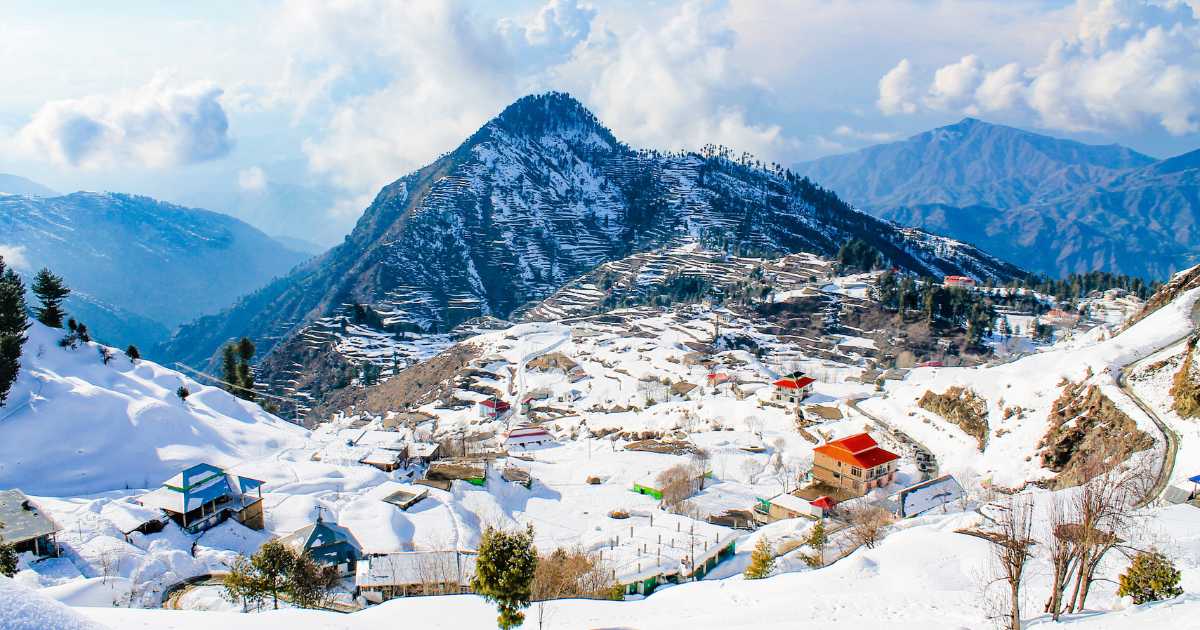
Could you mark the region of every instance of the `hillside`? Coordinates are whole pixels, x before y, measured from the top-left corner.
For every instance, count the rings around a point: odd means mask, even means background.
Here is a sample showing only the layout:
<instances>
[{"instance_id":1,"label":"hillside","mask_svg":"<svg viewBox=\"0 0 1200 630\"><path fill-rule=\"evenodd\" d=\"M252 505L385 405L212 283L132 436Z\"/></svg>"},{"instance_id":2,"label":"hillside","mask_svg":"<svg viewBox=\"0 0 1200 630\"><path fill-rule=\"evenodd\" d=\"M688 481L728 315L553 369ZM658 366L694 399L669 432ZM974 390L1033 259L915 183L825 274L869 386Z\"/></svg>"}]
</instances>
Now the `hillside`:
<instances>
[{"instance_id":1,"label":"hillside","mask_svg":"<svg viewBox=\"0 0 1200 630\"><path fill-rule=\"evenodd\" d=\"M34 323L22 354L20 375L0 413L0 488L20 488L28 493L69 496L132 488L152 487L187 465L203 461L230 466L245 459L262 457L297 443L304 431L218 389L201 385L179 373L143 359L134 364L117 349L106 366L101 359L99 343L88 343L73 349L57 345L64 332ZM185 402L175 392L182 384L192 392Z\"/></svg>"},{"instance_id":2,"label":"hillside","mask_svg":"<svg viewBox=\"0 0 1200 630\"><path fill-rule=\"evenodd\" d=\"M824 184L852 203L876 216L969 242L1001 258L1020 261L1031 270L1057 275L1101 269L1157 279L1194 264L1199 253L1196 223L1200 217L1200 163L1195 152L1160 161L1116 145L1086 145L968 118L900 141L796 165L795 170Z\"/></svg>"},{"instance_id":3,"label":"hillside","mask_svg":"<svg viewBox=\"0 0 1200 630\"><path fill-rule=\"evenodd\" d=\"M337 370L325 352L303 342L305 326L326 318L355 315L356 323L369 322L378 334L443 333L475 317L506 317L516 308L544 297L604 262L695 239L734 253L774 255L803 251L832 257L850 239L864 240L881 254L883 263L924 275L966 274L980 278L1005 279L1024 274L1021 270L962 243L895 226L856 211L811 182L780 170L731 160L723 150L683 154L636 151L622 143L577 101L562 93L521 98L450 153L430 165L383 188L344 243L219 314L183 327L164 348L165 357L203 365L226 339L248 334L269 354L260 367L268 381L303 364L308 372Z\"/></svg>"},{"instance_id":4,"label":"hillside","mask_svg":"<svg viewBox=\"0 0 1200 630\"><path fill-rule=\"evenodd\" d=\"M216 310L284 273L308 256L289 250L256 229L236 219L208 211L181 207L144 197L112 193L80 192L56 197L0 196L0 245L21 250L28 276L45 265L63 277L79 298L67 307L93 331L93 335L114 345L138 344L148 356L153 356L153 345L180 323ZM152 326L141 326L138 318L155 322Z\"/></svg>"}]
</instances>

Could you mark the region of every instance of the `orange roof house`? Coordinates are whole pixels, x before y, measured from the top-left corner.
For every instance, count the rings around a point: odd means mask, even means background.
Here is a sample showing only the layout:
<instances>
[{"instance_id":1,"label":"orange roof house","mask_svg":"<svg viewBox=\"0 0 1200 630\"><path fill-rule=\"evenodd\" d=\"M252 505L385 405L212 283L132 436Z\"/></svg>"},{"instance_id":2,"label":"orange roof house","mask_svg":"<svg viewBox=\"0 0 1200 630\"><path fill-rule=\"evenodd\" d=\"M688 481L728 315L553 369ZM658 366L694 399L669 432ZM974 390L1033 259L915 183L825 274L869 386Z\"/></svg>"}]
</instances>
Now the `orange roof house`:
<instances>
[{"instance_id":1,"label":"orange roof house","mask_svg":"<svg viewBox=\"0 0 1200 630\"><path fill-rule=\"evenodd\" d=\"M859 495L865 494L871 490L889 485L894 479L899 456L880 447L868 433L860 433L814 448L813 476L819 481L835 487L845 489Z\"/></svg>"}]
</instances>

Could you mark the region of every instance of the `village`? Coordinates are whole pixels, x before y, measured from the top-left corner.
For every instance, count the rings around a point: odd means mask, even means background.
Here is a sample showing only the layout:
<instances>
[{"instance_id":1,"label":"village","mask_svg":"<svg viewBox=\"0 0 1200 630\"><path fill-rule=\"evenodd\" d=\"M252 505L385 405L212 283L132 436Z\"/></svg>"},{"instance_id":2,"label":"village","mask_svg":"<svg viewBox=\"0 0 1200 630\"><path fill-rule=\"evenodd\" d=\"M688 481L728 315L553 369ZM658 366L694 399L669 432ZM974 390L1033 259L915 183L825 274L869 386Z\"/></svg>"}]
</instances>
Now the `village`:
<instances>
[{"instance_id":1,"label":"village","mask_svg":"<svg viewBox=\"0 0 1200 630\"><path fill-rule=\"evenodd\" d=\"M645 597L663 586L734 575L745 569L751 551L746 541L765 535L773 539L782 565L800 571L828 565L883 535L883 523L970 510L984 475L961 479L940 471L937 453L879 413L860 410L858 403L878 396L882 383L904 378L908 369L938 369L940 361L901 367L877 348L875 339L848 330L816 340L782 336L725 308L683 304L669 308L639 306L485 331L470 339L470 358L446 379L448 386L428 402L385 411L351 410L329 417L296 442L261 460L228 462L198 461L149 490L116 492L80 499L36 498L8 489L0 502L6 537L23 553L24 581L51 588L82 578L103 581L114 605L232 611L240 606L224 597L220 578L235 561L274 537L340 575L328 607L344 613L400 597L469 592L482 529L533 526L538 550L579 549L593 556L625 599ZM835 277L797 256L803 271L773 270L773 281L796 283L774 299L802 299L814 290L860 301L874 276ZM1041 317L1069 335L1080 323L1052 310ZM814 550L809 542L817 525L829 541ZM945 285L975 290L965 278L948 277Z\"/></svg>"}]
</instances>

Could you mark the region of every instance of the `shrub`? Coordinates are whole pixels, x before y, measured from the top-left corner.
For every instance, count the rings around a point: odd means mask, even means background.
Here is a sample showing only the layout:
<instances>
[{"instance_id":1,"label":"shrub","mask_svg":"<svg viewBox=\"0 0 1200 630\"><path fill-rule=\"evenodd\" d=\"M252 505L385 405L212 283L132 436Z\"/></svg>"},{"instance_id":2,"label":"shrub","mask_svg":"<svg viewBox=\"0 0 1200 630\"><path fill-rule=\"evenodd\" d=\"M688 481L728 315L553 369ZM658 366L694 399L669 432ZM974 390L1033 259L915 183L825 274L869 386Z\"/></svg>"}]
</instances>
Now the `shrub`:
<instances>
[{"instance_id":1,"label":"shrub","mask_svg":"<svg viewBox=\"0 0 1200 630\"><path fill-rule=\"evenodd\" d=\"M749 580L767 578L775 569L774 553L770 544L767 540L765 536L760 536L753 551L752 551L750 564L747 568L744 573L745 578Z\"/></svg>"},{"instance_id":2,"label":"shrub","mask_svg":"<svg viewBox=\"0 0 1200 630\"><path fill-rule=\"evenodd\" d=\"M1127 571L1119 577L1118 596L1130 596L1137 605L1153 601L1157 601L1181 595L1184 591L1179 587L1180 573L1166 556L1155 550L1147 552L1138 552Z\"/></svg>"}]
</instances>

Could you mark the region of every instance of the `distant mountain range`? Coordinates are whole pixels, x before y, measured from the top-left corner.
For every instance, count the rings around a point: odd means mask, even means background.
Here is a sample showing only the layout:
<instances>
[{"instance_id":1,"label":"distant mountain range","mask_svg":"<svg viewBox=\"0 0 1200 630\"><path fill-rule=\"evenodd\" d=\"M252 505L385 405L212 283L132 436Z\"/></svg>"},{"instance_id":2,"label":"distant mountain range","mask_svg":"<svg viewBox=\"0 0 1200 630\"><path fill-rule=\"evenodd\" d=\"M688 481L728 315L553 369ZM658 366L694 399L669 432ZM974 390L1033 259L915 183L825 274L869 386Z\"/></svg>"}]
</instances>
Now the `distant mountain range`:
<instances>
[{"instance_id":1,"label":"distant mountain range","mask_svg":"<svg viewBox=\"0 0 1200 630\"><path fill-rule=\"evenodd\" d=\"M0 250L18 254L26 276L45 266L62 276L73 291L67 307L72 316L88 324L93 336L114 345L137 344L147 354L179 324L219 309L286 272L309 256L290 249L237 219L208 211L181 207L144 197L123 194L80 192L62 196L0 195Z\"/></svg>"},{"instance_id":2,"label":"distant mountain range","mask_svg":"<svg viewBox=\"0 0 1200 630\"><path fill-rule=\"evenodd\" d=\"M308 322L348 313L356 324L369 323L382 335L449 330L461 322L483 316L505 317L519 306L544 297L603 262L695 239L735 253L781 254L800 250L832 256L849 240L858 238L873 245L891 265L927 275L962 274L1001 280L1025 274L1020 269L960 243L892 225L851 209L833 194L788 173L736 162L715 150L704 154L666 154L632 149L615 138L587 109L566 94L553 93L519 99L450 153L382 189L345 242L220 314L183 326L164 349L165 356L199 365L206 363L223 341L249 334L268 355L260 367L266 380L283 373L335 371L334 366L315 367L330 357L330 349L309 343L303 332Z\"/></svg>"},{"instance_id":3,"label":"distant mountain range","mask_svg":"<svg viewBox=\"0 0 1200 630\"><path fill-rule=\"evenodd\" d=\"M0 173L0 195L20 195L46 197L58 196L59 193L43 185L23 177L10 174Z\"/></svg>"},{"instance_id":4,"label":"distant mountain range","mask_svg":"<svg viewBox=\"0 0 1200 630\"><path fill-rule=\"evenodd\" d=\"M1117 145L1088 145L967 118L956 124L931 130L900 141L796 165L794 169L838 193L841 197L873 215L969 242L1001 258L1020 262L1029 269L1059 276L1071 272L1105 270L1161 279L1200 260L1200 151L1161 161Z\"/></svg>"}]
</instances>

